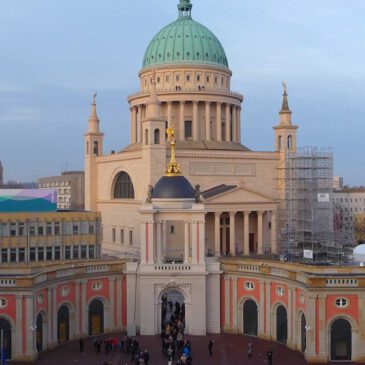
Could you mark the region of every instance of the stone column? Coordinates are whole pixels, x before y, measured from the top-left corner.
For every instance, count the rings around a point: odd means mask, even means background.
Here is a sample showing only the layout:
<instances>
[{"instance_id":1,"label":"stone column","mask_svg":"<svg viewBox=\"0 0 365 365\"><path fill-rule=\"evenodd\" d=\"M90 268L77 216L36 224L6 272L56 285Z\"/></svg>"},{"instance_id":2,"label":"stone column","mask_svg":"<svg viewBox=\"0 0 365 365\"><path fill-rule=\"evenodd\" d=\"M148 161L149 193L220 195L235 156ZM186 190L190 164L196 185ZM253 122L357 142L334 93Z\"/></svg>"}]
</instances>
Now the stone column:
<instances>
[{"instance_id":1,"label":"stone column","mask_svg":"<svg viewBox=\"0 0 365 365\"><path fill-rule=\"evenodd\" d=\"M277 247L277 243L276 222L276 212L274 209L271 213L271 253L276 254L278 253Z\"/></svg>"},{"instance_id":2,"label":"stone column","mask_svg":"<svg viewBox=\"0 0 365 365\"><path fill-rule=\"evenodd\" d=\"M197 264L198 260L197 262L197 224L196 220L193 220L191 224L192 232L192 238L191 242L192 242L191 248L192 252L192 262L193 264Z\"/></svg>"},{"instance_id":3,"label":"stone column","mask_svg":"<svg viewBox=\"0 0 365 365\"><path fill-rule=\"evenodd\" d=\"M167 224L165 220L164 220L162 224L162 232L163 230L162 239L162 253L165 254L166 254L167 237Z\"/></svg>"},{"instance_id":4,"label":"stone column","mask_svg":"<svg viewBox=\"0 0 365 365\"><path fill-rule=\"evenodd\" d=\"M87 336L88 334L88 309L86 299L86 289L87 280L83 279L82 281L81 279L81 315L82 319L81 336Z\"/></svg>"},{"instance_id":5,"label":"stone column","mask_svg":"<svg viewBox=\"0 0 365 365\"><path fill-rule=\"evenodd\" d=\"M230 252L231 256L235 256L236 255L235 248L235 243L236 239L235 234L235 218L236 212L229 212L230 216Z\"/></svg>"},{"instance_id":6,"label":"stone column","mask_svg":"<svg viewBox=\"0 0 365 365\"><path fill-rule=\"evenodd\" d=\"M193 103L193 119L192 124L193 132L193 140L196 141L198 140L199 136L199 132L198 113L198 101L194 100Z\"/></svg>"},{"instance_id":7,"label":"stone column","mask_svg":"<svg viewBox=\"0 0 365 365\"><path fill-rule=\"evenodd\" d=\"M229 329L230 327L230 308L231 304L230 297L230 277L224 276L224 280L225 300L225 323L224 327L225 329Z\"/></svg>"},{"instance_id":8,"label":"stone column","mask_svg":"<svg viewBox=\"0 0 365 365\"><path fill-rule=\"evenodd\" d=\"M265 307L266 315L266 335L268 340L271 340L271 283L270 281L266 281L265 284L265 299L266 309Z\"/></svg>"},{"instance_id":9,"label":"stone column","mask_svg":"<svg viewBox=\"0 0 365 365\"><path fill-rule=\"evenodd\" d=\"M142 221L141 226L140 224L141 229L140 231L141 241L141 245L140 249L141 253L141 264L146 264L147 262L147 239L148 225L147 221Z\"/></svg>"},{"instance_id":10,"label":"stone column","mask_svg":"<svg viewBox=\"0 0 365 365\"><path fill-rule=\"evenodd\" d=\"M316 298L315 293L309 293L307 297L307 305L306 322L308 330L306 333L306 343L305 360L313 362L317 362L316 343Z\"/></svg>"},{"instance_id":11,"label":"stone column","mask_svg":"<svg viewBox=\"0 0 365 365\"><path fill-rule=\"evenodd\" d=\"M142 139L142 106L140 105L138 105L137 121L137 136L136 134L137 143L141 143Z\"/></svg>"},{"instance_id":12,"label":"stone column","mask_svg":"<svg viewBox=\"0 0 365 365\"><path fill-rule=\"evenodd\" d=\"M230 131L230 105L228 104L226 104L225 109L225 132L226 136L225 140L228 142L232 141L231 140Z\"/></svg>"},{"instance_id":13,"label":"stone column","mask_svg":"<svg viewBox=\"0 0 365 365\"><path fill-rule=\"evenodd\" d=\"M233 105L232 108L232 141L235 142L240 142L237 139L237 107Z\"/></svg>"},{"instance_id":14,"label":"stone column","mask_svg":"<svg viewBox=\"0 0 365 365\"><path fill-rule=\"evenodd\" d=\"M199 220L197 224L198 224L198 236L199 243L198 241L199 249L198 260L200 264L205 264L205 221L203 220Z\"/></svg>"},{"instance_id":15,"label":"stone column","mask_svg":"<svg viewBox=\"0 0 365 365\"><path fill-rule=\"evenodd\" d=\"M233 287L232 294L232 304L233 313L232 318L233 316L233 328L238 334L238 312L237 307L238 287L238 277L232 277L232 283Z\"/></svg>"},{"instance_id":16,"label":"stone column","mask_svg":"<svg viewBox=\"0 0 365 365\"><path fill-rule=\"evenodd\" d=\"M248 255L250 254L249 243L249 223L250 211L246 211L242 212L244 213L244 255Z\"/></svg>"},{"instance_id":17,"label":"stone column","mask_svg":"<svg viewBox=\"0 0 365 365\"><path fill-rule=\"evenodd\" d=\"M287 295L288 299L287 318L287 345L289 348L293 348L293 337L292 330L293 318L292 314L293 310L292 305L292 289L289 285L288 287L288 291Z\"/></svg>"},{"instance_id":18,"label":"stone column","mask_svg":"<svg viewBox=\"0 0 365 365\"><path fill-rule=\"evenodd\" d=\"M172 102L170 101L168 102L167 103L167 115L168 127L171 127L172 125Z\"/></svg>"},{"instance_id":19,"label":"stone column","mask_svg":"<svg viewBox=\"0 0 365 365\"><path fill-rule=\"evenodd\" d=\"M110 277L109 278L109 324L105 324L109 327L107 329L106 327L106 332L113 332L113 331L115 327L114 317L115 313L114 309L115 297L114 292L115 294L115 278L116 277L112 276Z\"/></svg>"},{"instance_id":20,"label":"stone column","mask_svg":"<svg viewBox=\"0 0 365 365\"><path fill-rule=\"evenodd\" d=\"M36 345L35 347L36 341L36 331L35 326L36 324L34 304L34 296L32 295L27 295L25 296L26 314L26 319L22 319L26 321L26 352L28 357L34 357L36 354Z\"/></svg>"},{"instance_id":21,"label":"stone column","mask_svg":"<svg viewBox=\"0 0 365 365\"><path fill-rule=\"evenodd\" d=\"M237 128L238 126L237 131L237 142L241 143L241 107L238 107L237 110Z\"/></svg>"},{"instance_id":22,"label":"stone column","mask_svg":"<svg viewBox=\"0 0 365 365\"><path fill-rule=\"evenodd\" d=\"M75 328L75 337L76 339L80 338L80 281L76 279L75 284Z\"/></svg>"},{"instance_id":23,"label":"stone column","mask_svg":"<svg viewBox=\"0 0 365 365\"><path fill-rule=\"evenodd\" d=\"M147 264L154 264L154 221L152 220L147 223L148 225L148 238L147 236L148 242L148 257Z\"/></svg>"},{"instance_id":24,"label":"stone column","mask_svg":"<svg viewBox=\"0 0 365 365\"><path fill-rule=\"evenodd\" d=\"M15 312L16 316L15 333L14 339L16 344L15 349L15 354L13 354L14 359L15 358L19 358L23 356L22 350L23 340L24 340L22 334L22 305L23 299L22 301L23 295L21 294L15 294L16 302ZM14 349L13 345L12 346Z\"/></svg>"},{"instance_id":25,"label":"stone column","mask_svg":"<svg viewBox=\"0 0 365 365\"><path fill-rule=\"evenodd\" d=\"M136 141L136 107L132 107L130 108L131 114L131 143L135 143ZM91 149L91 146L90 147Z\"/></svg>"},{"instance_id":26,"label":"stone column","mask_svg":"<svg viewBox=\"0 0 365 365\"><path fill-rule=\"evenodd\" d=\"M51 288L47 288L47 315L48 313L47 320L47 349L51 348L53 345L53 326L56 319L51 317L52 313L53 315L52 308L52 290ZM17 307L18 309L18 304Z\"/></svg>"},{"instance_id":27,"label":"stone column","mask_svg":"<svg viewBox=\"0 0 365 365\"><path fill-rule=\"evenodd\" d=\"M258 314L258 337L261 338L265 338L265 289L265 282L261 280L259 280L260 290L260 298Z\"/></svg>"},{"instance_id":28,"label":"stone column","mask_svg":"<svg viewBox=\"0 0 365 365\"><path fill-rule=\"evenodd\" d=\"M156 224L156 231L157 229L156 236L156 259L158 264L161 264L161 260L162 242L162 223L161 221L157 221Z\"/></svg>"},{"instance_id":29,"label":"stone column","mask_svg":"<svg viewBox=\"0 0 365 365\"><path fill-rule=\"evenodd\" d=\"M363 293L358 293L359 303L359 311L358 315L359 321L359 328L358 339L359 343L365 343L365 293L361 292ZM365 346L358 346L357 357L353 356L353 361L358 361L360 362L365 360Z\"/></svg>"},{"instance_id":30,"label":"stone column","mask_svg":"<svg viewBox=\"0 0 365 365\"><path fill-rule=\"evenodd\" d=\"M206 134L205 139L208 141L212 140L211 139L211 125L210 127L211 115L210 111L211 103L209 102L205 102L205 124Z\"/></svg>"},{"instance_id":31,"label":"stone column","mask_svg":"<svg viewBox=\"0 0 365 365\"><path fill-rule=\"evenodd\" d=\"M122 322L122 276L118 276L116 277L117 289L117 329L120 330L121 330L123 325Z\"/></svg>"},{"instance_id":32,"label":"stone column","mask_svg":"<svg viewBox=\"0 0 365 365\"><path fill-rule=\"evenodd\" d=\"M260 255L264 254L263 253L263 219L264 211L259 211L257 212L258 216L258 252L256 252Z\"/></svg>"},{"instance_id":33,"label":"stone column","mask_svg":"<svg viewBox=\"0 0 365 365\"><path fill-rule=\"evenodd\" d=\"M220 212L216 212L214 213L215 217L215 237L214 235L215 243L215 256L219 256L221 255L220 246L220 218L221 214Z\"/></svg>"},{"instance_id":34,"label":"stone column","mask_svg":"<svg viewBox=\"0 0 365 365\"><path fill-rule=\"evenodd\" d=\"M180 111L179 124L180 124L178 133L179 139L180 140L182 141L185 140L185 101L180 101Z\"/></svg>"},{"instance_id":35,"label":"stone column","mask_svg":"<svg viewBox=\"0 0 365 365\"><path fill-rule=\"evenodd\" d=\"M184 263L187 264L191 261L189 260L190 256L190 252L189 254L190 248L189 250L190 242L190 236L189 221L185 221L184 224Z\"/></svg>"},{"instance_id":36,"label":"stone column","mask_svg":"<svg viewBox=\"0 0 365 365\"><path fill-rule=\"evenodd\" d=\"M51 295L52 299L52 317L53 315L52 322L52 344L54 345L58 343L57 332L57 291L55 287L52 287L52 291Z\"/></svg>"},{"instance_id":37,"label":"stone column","mask_svg":"<svg viewBox=\"0 0 365 365\"><path fill-rule=\"evenodd\" d=\"M222 141L222 115L221 104L222 103L218 102L216 104L216 140L218 141Z\"/></svg>"},{"instance_id":38,"label":"stone column","mask_svg":"<svg viewBox=\"0 0 365 365\"><path fill-rule=\"evenodd\" d=\"M327 343L326 338L327 334L326 319L326 304L327 294L324 293L320 293L319 295L318 293L319 309L318 313L319 317L319 322L318 320L319 328L319 352L318 356L322 359L326 359L327 357Z\"/></svg>"}]
</instances>

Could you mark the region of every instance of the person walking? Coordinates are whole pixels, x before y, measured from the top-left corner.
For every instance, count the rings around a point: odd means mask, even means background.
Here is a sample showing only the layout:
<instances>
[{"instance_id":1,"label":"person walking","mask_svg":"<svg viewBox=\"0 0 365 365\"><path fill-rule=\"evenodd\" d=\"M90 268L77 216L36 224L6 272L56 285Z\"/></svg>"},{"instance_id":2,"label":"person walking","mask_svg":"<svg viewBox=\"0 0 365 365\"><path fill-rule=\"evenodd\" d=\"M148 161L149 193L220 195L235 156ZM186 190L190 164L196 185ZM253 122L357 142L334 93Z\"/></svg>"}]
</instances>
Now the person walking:
<instances>
[{"instance_id":1,"label":"person walking","mask_svg":"<svg viewBox=\"0 0 365 365\"><path fill-rule=\"evenodd\" d=\"M249 343L247 349L247 356L250 360L252 358L253 354L253 344L251 343Z\"/></svg>"},{"instance_id":2,"label":"person walking","mask_svg":"<svg viewBox=\"0 0 365 365\"><path fill-rule=\"evenodd\" d=\"M211 339L210 339L208 344L209 356L213 356L213 349L214 341Z\"/></svg>"},{"instance_id":3,"label":"person walking","mask_svg":"<svg viewBox=\"0 0 365 365\"><path fill-rule=\"evenodd\" d=\"M267 351L267 353L268 365L272 365L273 353L273 351L269 350L271 351Z\"/></svg>"}]
</instances>

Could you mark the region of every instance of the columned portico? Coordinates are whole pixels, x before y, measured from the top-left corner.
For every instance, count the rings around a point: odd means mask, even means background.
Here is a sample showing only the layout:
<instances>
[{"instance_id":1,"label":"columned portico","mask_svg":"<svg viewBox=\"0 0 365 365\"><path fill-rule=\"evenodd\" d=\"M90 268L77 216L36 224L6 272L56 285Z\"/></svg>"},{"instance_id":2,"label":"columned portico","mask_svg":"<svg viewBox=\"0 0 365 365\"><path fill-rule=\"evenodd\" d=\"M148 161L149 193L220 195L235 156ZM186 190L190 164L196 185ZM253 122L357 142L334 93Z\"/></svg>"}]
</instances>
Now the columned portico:
<instances>
[{"instance_id":1,"label":"columned portico","mask_svg":"<svg viewBox=\"0 0 365 365\"><path fill-rule=\"evenodd\" d=\"M206 140L209 141L211 140L211 113L210 109L211 107L211 103L209 102L205 102L205 124Z\"/></svg>"},{"instance_id":2,"label":"columned portico","mask_svg":"<svg viewBox=\"0 0 365 365\"><path fill-rule=\"evenodd\" d=\"M249 223L250 215L251 212L249 211L245 211L244 214L244 255L248 255L250 254L249 241L249 231L250 227Z\"/></svg>"},{"instance_id":3,"label":"columned portico","mask_svg":"<svg viewBox=\"0 0 365 365\"><path fill-rule=\"evenodd\" d=\"M185 138L185 101L180 101L180 107L179 126L179 130L178 132L179 140L183 141Z\"/></svg>"},{"instance_id":4,"label":"columned portico","mask_svg":"<svg viewBox=\"0 0 365 365\"><path fill-rule=\"evenodd\" d=\"M216 140L218 141L222 141L222 104L221 102L217 102L216 105Z\"/></svg>"}]
</instances>

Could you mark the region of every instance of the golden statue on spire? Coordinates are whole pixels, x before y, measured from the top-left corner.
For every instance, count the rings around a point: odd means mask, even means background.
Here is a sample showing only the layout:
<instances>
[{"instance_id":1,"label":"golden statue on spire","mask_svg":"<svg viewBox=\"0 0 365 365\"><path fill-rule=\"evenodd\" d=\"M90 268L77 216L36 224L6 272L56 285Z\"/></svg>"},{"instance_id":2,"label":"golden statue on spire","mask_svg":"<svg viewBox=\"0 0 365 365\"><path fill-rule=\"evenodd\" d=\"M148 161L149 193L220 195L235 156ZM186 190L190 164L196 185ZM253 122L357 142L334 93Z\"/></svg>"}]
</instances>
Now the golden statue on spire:
<instances>
[{"instance_id":1,"label":"golden statue on spire","mask_svg":"<svg viewBox=\"0 0 365 365\"><path fill-rule=\"evenodd\" d=\"M175 150L176 142L174 136L175 138L175 130L174 126L171 126L166 129L166 133L168 137L168 141L170 142L171 155L169 164L168 164L165 176L174 176L179 175L181 174L181 170L179 165L176 161L175 154Z\"/></svg>"}]
</instances>

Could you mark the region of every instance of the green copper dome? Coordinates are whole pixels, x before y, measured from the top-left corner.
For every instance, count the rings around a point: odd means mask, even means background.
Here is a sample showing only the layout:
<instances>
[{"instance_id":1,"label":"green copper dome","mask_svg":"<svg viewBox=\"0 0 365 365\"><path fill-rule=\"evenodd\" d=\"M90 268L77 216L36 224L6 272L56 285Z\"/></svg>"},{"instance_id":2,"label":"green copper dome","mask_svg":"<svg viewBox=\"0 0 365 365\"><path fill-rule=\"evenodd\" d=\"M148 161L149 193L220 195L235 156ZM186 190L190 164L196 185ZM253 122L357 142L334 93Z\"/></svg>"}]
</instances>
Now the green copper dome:
<instances>
[{"instance_id":1,"label":"green copper dome","mask_svg":"<svg viewBox=\"0 0 365 365\"><path fill-rule=\"evenodd\" d=\"M220 42L214 34L207 28L191 19L191 11L192 5L189 0L181 0L178 6L179 12L179 16L177 20L161 29L152 40L149 45L145 53L143 63L143 68L171 64L209 64L223 67L228 69L228 61L224 50Z\"/></svg>"}]
</instances>

